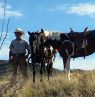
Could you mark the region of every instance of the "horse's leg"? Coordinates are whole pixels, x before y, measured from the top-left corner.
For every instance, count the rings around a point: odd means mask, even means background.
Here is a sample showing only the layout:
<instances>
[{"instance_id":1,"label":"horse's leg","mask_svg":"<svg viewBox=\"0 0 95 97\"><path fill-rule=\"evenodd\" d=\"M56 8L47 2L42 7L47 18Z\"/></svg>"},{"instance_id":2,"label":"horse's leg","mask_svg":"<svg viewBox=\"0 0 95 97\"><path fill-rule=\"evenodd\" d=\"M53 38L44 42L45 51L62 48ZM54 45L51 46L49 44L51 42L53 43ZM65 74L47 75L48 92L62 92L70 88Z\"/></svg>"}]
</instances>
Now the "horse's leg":
<instances>
[{"instance_id":1,"label":"horse's leg","mask_svg":"<svg viewBox=\"0 0 95 97\"><path fill-rule=\"evenodd\" d=\"M33 78L33 82L35 82L36 69L36 65L35 58L32 58L31 56L32 64L32 68Z\"/></svg>"},{"instance_id":2,"label":"horse's leg","mask_svg":"<svg viewBox=\"0 0 95 97\"><path fill-rule=\"evenodd\" d=\"M35 78L36 72L36 64L35 60L32 60L32 64L33 70L33 82L35 82Z\"/></svg>"},{"instance_id":3,"label":"horse's leg","mask_svg":"<svg viewBox=\"0 0 95 97\"><path fill-rule=\"evenodd\" d=\"M48 63L47 66L48 80L49 80L50 75L52 75L52 63Z\"/></svg>"},{"instance_id":4,"label":"horse's leg","mask_svg":"<svg viewBox=\"0 0 95 97\"><path fill-rule=\"evenodd\" d=\"M68 58L63 58L64 67L64 71L65 71L69 80L70 80L70 57L66 57Z\"/></svg>"},{"instance_id":5,"label":"horse's leg","mask_svg":"<svg viewBox=\"0 0 95 97\"><path fill-rule=\"evenodd\" d=\"M50 72L50 68L49 67L50 65L48 61L47 65L47 69L48 79L49 81Z\"/></svg>"},{"instance_id":6,"label":"horse's leg","mask_svg":"<svg viewBox=\"0 0 95 97\"><path fill-rule=\"evenodd\" d=\"M67 61L66 66L68 73L68 78L70 81L70 57L68 57Z\"/></svg>"},{"instance_id":7,"label":"horse's leg","mask_svg":"<svg viewBox=\"0 0 95 97\"><path fill-rule=\"evenodd\" d=\"M50 65L50 74L52 77L52 72L53 64L52 62Z\"/></svg>"},{"instance_id":8,"label":"horse's leg","mask_svg":"<svg viewBox=\"0 0 95 97\"><path fill-rule=\"evenodd\" d=\"M42 60L41 64L41 68L40 71L41 77L40 81L42 81L42 77L43 73L44 62Z\"/></svg>"}]
</instances>

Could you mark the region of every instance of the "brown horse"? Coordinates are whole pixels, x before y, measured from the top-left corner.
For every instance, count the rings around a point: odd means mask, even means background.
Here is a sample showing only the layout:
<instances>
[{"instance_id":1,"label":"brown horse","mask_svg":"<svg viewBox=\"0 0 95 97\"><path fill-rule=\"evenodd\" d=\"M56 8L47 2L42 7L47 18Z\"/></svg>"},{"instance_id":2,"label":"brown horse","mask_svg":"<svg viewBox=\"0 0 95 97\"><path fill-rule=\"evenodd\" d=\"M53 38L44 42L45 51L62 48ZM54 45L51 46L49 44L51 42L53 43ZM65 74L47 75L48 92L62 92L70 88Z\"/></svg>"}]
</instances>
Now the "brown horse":
<instances>
[{"instance_id":1,"label":"brown horse","mask_svg":"<svg viewBox=\"0 0 95 97\"><path fill-rule=\"evenodd\" d=\"M45 40L45 38L43 34L42 29L41 32L37 33L39 32L31 32L33 33L28 32L28 33L30 37L29 36L29 41L31 48L31 55L29 61L31 58L31 62L33 69L33 82L35 82L36 68L36 64L38 64L36 63L41 64L40 71L41 76L41 80L42 82L42 78L44 67L45 69L45 64L47 64L47 68L48 78L49 79L50 74L51 76L52 71L52 67L53 63L52 59L53 59L55 52L54 54L54 49L51 49L51 47L44 44Z\"/></svg>"},{"instance_id":2,"label":"brown horse","mask_svg":"<svg viewBox=\"0 0 95 97\"><path fill-rule=\"evenodd\" d=\"M94 45L95 41L95 30L87 31L86 32L87 28L82 32L80 33L72 31L69 33L61 33L56 36L57 35L48 34L47 36L49 37L46 42L47 45L52 45L53 47L53 48L57 49L59 53L63 60L64 66L64 70L67 71L68 71L68 76L70 80L70 59L73 58L82 57L90 55L94 53L95 51L95 43ZM48 33L46 32L44 31L44 33ZM59 37L61 38L58 38Z\"/></svg>"},{"instance_id":3,"label":"brown horse","mask_svg":"<svg viewBox=\"0 0 95 97\"><path fill-rule=\"evenodd\" d=\"M37 63L40 64L41 64L40 72L41 76L41 81L42 79L43 72L44 62L44 57L43 50L44 52L43 48L44 49L42 46L41 41L40 32L39 34L37 30L37 32L32 32L31 34L28 30L28 33L30 37L29 38L29 42L31 49L31 55L29 61L31 58L32 63L31 61L32 65L33 71L33 82L35 82L36 68Z\"/></svg>"}]
</instances>

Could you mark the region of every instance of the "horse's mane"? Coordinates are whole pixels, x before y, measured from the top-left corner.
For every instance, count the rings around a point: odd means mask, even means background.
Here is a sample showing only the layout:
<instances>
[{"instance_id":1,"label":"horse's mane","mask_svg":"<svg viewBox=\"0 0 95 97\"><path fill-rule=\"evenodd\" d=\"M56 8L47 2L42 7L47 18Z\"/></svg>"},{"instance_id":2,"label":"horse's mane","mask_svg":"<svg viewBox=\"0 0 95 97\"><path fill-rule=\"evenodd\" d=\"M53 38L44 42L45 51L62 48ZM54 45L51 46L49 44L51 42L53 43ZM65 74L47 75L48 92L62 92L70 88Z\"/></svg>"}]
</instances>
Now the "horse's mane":
<instances>
[{"instance_id":1,"label":"horse's mane","mask_svg":"<svg viewBox=\"0 0 95 97\"><path fill-rule=\"evenodd\" d=\"M55 39L59 40L60 38L60 36L61 32L54 32L44 31L45 36L54 40Z\"/></svg>"}]
</instances>

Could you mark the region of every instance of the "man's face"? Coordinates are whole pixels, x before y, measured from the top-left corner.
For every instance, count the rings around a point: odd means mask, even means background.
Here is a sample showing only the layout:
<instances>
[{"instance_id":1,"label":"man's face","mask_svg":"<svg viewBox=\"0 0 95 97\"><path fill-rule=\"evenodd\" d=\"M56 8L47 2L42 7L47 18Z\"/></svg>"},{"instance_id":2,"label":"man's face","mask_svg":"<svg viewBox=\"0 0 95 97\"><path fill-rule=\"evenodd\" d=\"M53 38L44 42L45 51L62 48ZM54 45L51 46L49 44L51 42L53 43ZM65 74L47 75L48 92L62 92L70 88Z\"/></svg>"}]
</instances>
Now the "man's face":
<instances>
[{"instance_id":1,"label":"man's face","mask_svg":"<svg viewBox=\"0 0 95 97\"><path fill-rule=\"evenodd\" d=\"M17 38L19 38L23 35L21 33L17 32L15 32L16 39Z\"/></svg>"}]
</instances>

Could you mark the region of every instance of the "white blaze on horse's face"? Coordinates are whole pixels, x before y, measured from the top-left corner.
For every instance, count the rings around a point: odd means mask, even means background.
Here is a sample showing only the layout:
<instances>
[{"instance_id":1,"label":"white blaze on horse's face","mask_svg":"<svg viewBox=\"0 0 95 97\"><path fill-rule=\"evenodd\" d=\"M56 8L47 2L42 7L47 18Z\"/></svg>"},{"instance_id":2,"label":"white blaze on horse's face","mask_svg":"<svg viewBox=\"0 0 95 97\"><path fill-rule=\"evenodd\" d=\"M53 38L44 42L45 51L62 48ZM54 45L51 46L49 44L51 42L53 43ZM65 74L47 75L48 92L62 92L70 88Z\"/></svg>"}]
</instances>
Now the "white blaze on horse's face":
<instances>
[{"instance_id":1,"label":"white blaze on horse's face","mask_svg":"<svg viewBox=\"0 0 95 97\"><path fill-rule=\"evenodd\" d=\"M44 31L45 36L54 40L55 39L60 40L60 32L52 32Z\"/></svg>"}]
</instances>

